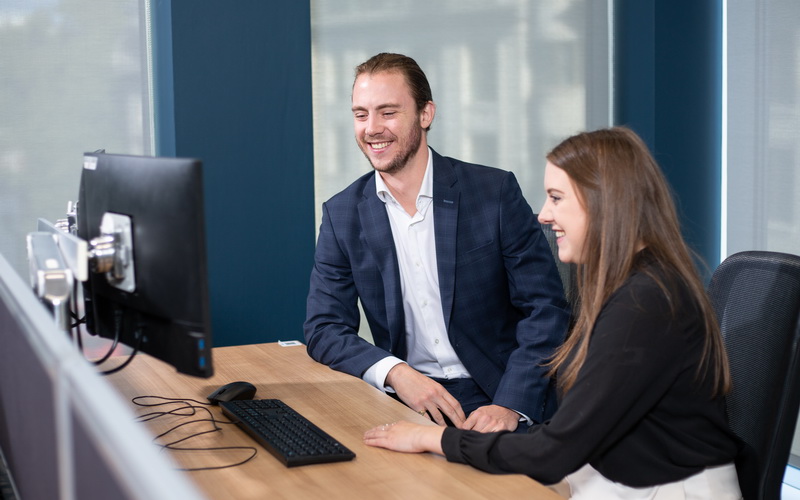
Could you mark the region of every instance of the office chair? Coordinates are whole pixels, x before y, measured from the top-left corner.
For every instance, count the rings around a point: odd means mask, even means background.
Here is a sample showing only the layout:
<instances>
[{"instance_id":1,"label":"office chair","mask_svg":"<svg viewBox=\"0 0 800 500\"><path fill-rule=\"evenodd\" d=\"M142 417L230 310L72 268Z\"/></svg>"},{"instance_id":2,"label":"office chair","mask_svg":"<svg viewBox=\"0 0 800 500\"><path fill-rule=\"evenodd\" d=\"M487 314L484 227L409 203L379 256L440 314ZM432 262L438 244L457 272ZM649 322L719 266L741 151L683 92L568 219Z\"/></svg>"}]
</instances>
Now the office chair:
<instances>
[{"instance_id":1,"label":"office chair","mask_svg":"<svg viewBox=\"0 0 800 500\"><path fill-rule=\"evenodd\" d=\"M735 254L725 259L713 274L708 291L717 315L729 358L733 389L726 399L730 428L744 443L746 451L737 458L736 465L743 496L746 500L779 499L783 477L788 460L800 403L800 256L766 251L749 251Z\"/></svg>"}]
</instances>

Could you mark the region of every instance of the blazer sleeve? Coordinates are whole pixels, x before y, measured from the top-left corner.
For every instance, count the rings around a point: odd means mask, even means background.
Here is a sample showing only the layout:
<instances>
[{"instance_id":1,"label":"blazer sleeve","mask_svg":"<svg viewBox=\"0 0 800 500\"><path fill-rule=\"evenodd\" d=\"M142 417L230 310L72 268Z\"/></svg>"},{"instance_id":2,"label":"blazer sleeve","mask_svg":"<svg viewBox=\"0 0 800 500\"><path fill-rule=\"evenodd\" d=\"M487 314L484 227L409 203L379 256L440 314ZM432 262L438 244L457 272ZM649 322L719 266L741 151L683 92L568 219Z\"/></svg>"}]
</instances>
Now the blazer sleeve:
<instances>
[{"instance_id":1,"label":"blazer sleeve","mask_svg":"<svg viewBox=\"0 0 800 500\"><path fill-rule=\"evenodd\" d=\"M341 245L334 228L333 217L326 202L323 206L323 213L315 256L314 266L311 273L304 332L309 355L317 361L337 370L359 377L371 366L391 354L386 351L373 345L358 335L360 316L357 304L358 296L349 257ZM348 228L342 228L342 232L347 232Z\"/></svg>"},{"instance_id":2,"label":"blazer sleeve","mask_svg":"<svg viewBox=\"0 0 800 500\"><path fill-rule=\"evenodd\" d=\"M548 243L513 174L507 174L501 194L500 232L504 265L506 270L510 297L513 307L523 314L516 327L517 348L511 352L504 373L494 397L494 403L519 411L536 422L542 422L552 415L556 407L554 386L544 365L563 341L569 324L569 307L564 297L563 287Z\"/></svg>"}]
</instances>

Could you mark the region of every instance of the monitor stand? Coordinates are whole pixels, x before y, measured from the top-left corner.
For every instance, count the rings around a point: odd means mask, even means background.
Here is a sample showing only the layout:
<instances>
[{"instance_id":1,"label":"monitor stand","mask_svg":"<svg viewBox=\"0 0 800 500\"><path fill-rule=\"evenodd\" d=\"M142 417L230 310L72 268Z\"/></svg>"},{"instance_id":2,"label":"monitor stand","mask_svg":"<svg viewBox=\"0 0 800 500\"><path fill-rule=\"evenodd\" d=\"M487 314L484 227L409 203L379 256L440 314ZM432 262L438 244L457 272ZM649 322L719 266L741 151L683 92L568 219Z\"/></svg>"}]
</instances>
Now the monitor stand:
<instances>
[{"instance_id":1,"label":"monitor stand","mask_svg":"<svg viewBox=\"0 0 800 500\"><path fill-rule=\"evenodd\" d=\"M29 273L31 285L38 298L48 307L53 315L57 325L64 331L70 331L70 319L69 306L74 280L72 271L65 262L54 235L48 232L32 232L27 235L27 245L29 265Z\"/></svg>"}]
</instances>

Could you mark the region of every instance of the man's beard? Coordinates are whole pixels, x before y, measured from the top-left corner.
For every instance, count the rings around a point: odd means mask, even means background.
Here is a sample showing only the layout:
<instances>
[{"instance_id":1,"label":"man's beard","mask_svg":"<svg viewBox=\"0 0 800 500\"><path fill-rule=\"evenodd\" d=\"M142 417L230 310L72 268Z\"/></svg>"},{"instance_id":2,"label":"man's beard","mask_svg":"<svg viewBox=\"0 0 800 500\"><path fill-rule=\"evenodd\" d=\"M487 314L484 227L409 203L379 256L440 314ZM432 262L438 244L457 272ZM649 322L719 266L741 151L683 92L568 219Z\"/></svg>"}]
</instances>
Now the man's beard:
<instances>
[{"instance_id":1,"label":"man's beard","mask_svg":"<svg viewBox=\"0 0 800 500\"><path fill-rule=\"evenodd\" d=\"M389 164L382 168L378 168L372 161L367 150L366 141L363 142L359 141L359 146L365 156L376 171L389 174L394 174L402 170L413 156L417 153L421 142L422 132L422 126L416 125L413 129L406 148L400 151Z\"/></svg>"}]
</instances>

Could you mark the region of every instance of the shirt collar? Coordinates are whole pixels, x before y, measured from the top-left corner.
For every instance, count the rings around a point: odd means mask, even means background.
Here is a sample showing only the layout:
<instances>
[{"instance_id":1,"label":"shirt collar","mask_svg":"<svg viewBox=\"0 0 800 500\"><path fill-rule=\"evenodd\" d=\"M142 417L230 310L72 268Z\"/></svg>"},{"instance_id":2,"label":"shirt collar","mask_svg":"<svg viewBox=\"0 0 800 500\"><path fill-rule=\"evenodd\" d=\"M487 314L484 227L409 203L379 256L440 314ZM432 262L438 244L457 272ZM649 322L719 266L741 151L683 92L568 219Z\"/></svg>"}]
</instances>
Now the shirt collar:
<instances>
[{"instance_id":1,"label":"shirt collar","mask_svg":"<svg viewBox=\"0 0 800 500\"><path fill-rule=\"evenodd\" d=\"M417 197L417 205L422 197L433 198L433 187L432 154L429 146L427 163L419 193ZM379 173L375 171L376 192L379 198L385 203L389 200L395 200Z\"/></svg>"}]
</instances>

